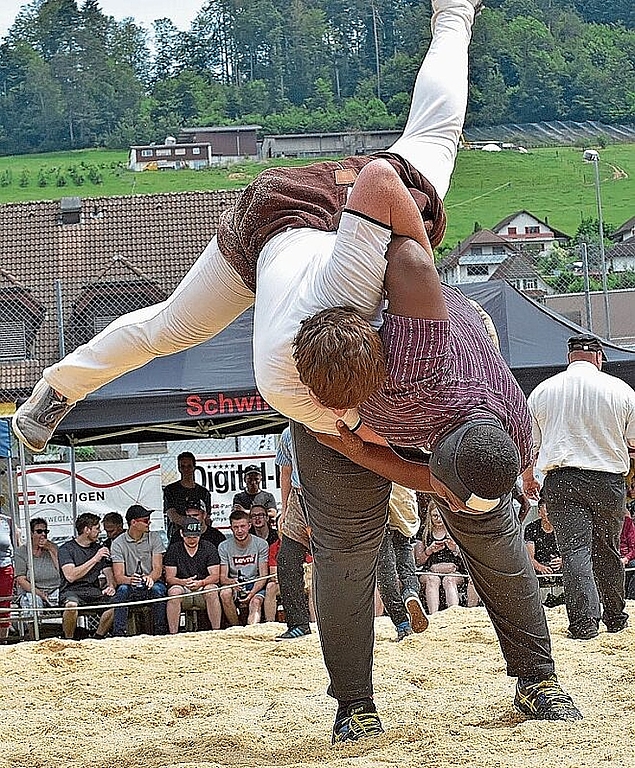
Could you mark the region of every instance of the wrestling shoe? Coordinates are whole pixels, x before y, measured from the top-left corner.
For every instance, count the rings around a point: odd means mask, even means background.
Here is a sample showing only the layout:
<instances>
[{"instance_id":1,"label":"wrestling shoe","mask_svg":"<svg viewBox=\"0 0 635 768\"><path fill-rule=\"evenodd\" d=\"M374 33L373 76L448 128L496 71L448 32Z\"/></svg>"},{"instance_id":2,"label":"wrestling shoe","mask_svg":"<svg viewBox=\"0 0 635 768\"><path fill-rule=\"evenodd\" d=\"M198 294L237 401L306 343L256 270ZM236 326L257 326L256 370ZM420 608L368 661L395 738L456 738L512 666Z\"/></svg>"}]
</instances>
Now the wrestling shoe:
<instances>
[{"instance_id":1,"label":"wrestling shoe","mask_svg":"<svg viewBox=\"0 0 635 768\"><path fill-rule=\"evenodd\" d=\"M300 638L311 634L310 626L306 625L307 626L298 625L290 628L275 638L276 641L282 641Z\"/></svg>"},{"instance_id":2,"label":"wrestling shoe","mask_svg":"<svg viewBox=\"0 0 635 768\"><path fill-rule=\"evenodd\" d=\"M584 717L574 704L572 699L562 688L558 682L556 675L552 675L544 680L537 681L531 678L518 678L514 703L515 708L522 713L539 720L563 720L568 721L579 720Z\"/></svg>"},{"instance_id":3,"label":"wrestling shoe","mask_svg":"<svg viewBox=\"0 0 635 768\"><path fill-rule=\"evenodd\" d=\"M409 636L414 635L413 629L408 621L404 621L397 625L396 629L397 631L397 641L399 642Z\"/></svg>"},{"instance_id":4,"label":"wrestling shoe","mask_svg":"<svg viewBox=\"0 0 635 768\"><path fill-rule=\"evenodd\" d=\"M36 385L27 401L18 408L12 419L12 428L18 439L34 452L42 452L62 419L67 415L74 405L68 403L66 398L60 395L45 382L42 378Z\"/></svg>"},{"instance_id":5,"label":"wrestling shoe","mask_svg":"<svg viewBox=\"0 0 635 768\"><path fill-rule=\"evenodd\" d=\"M418 596L411 594L404 599L405 606L410 618L410 623L414 632L419 633L423 632L429 627L429 622L424 610L421 602Z\"/></svg>"},{"instance_id":6,"label":"wrestling shoe","mask_svg":"<svg viewBox=\"0 0 635 768\"><path fill-rule=\"evenodd\" d=\"M379 735L384 732L383 728L372 699L363 699L339 706L335 721L332 736L332 744L341 743Z\"/></svg>"}]
</instances>

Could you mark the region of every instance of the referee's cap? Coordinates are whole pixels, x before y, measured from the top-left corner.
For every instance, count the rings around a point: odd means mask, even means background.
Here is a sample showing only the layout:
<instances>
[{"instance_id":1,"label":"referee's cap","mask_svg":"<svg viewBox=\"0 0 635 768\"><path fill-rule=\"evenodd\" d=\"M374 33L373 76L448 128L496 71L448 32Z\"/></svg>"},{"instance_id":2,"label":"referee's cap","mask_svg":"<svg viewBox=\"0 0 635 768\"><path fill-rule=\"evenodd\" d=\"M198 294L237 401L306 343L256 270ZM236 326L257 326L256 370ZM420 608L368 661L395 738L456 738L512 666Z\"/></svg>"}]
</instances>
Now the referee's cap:
<instances>
[{"instance_id":1,"label":"referee's cap","mask_svg":"<svg viewBox=\"0 0 635 768\"><path fill-rule=\"evenodd\" d=\"M571 352L577 351L594 352L601 352L603 360L606 360L606 358L601 340L593 334L580 334L572 336L568 340L568 351Z\"/></svg>"}]
</instances>

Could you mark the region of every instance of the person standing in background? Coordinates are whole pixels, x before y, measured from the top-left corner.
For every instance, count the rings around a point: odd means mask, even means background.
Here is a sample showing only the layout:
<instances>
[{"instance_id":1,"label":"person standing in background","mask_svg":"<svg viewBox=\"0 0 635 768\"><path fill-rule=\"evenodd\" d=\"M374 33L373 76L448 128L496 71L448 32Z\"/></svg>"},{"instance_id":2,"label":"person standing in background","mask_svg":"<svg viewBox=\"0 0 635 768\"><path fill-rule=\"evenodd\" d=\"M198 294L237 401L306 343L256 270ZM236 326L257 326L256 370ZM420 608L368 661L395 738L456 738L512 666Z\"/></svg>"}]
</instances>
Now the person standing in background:
<instances>
[{"instance_id":1,"label":"person standing in background","mask_svg":"<svg viewBox=\"0 0 635 768\"><path fill-rule=\"evenodd\" d=\"M601 619L609 632L619 632L627 626L628 615L625 611L624 566L620 557L619 542L625 511L626 492L625 477L629 470L631 453L635 450L635 391L622 380L602 372L603 346L598 337L582 333L568 339L568 366L566 370L545 380L534 389L528 399L532 422L535 464L545 477L542 492L562 555L565 602L569 623L569 638L586 641L597 636ZM526 496L538 500L540 489L532 464L523 474L523 486Z\"/></svg>"},{"instance_id":2,"label":"person standing in background","mask_svg":"<svg viewBox=\"0 0 635 768\"><path fill-rule=\"evenodd\" d=\"M13 525L10 517L0 513L0 644L6 643L10 626L9 611L13 589L14 575L13 552Z\"/></svg>"},{"instance_id":3,"label":"person standing in background","mask_svg":"<svg viewBox=\"0 0 635 768\"><path fill-rule=\"evenodd\" d=\"M164 503L164 514L167 518L167 533L170 541L180 541L179 531L185 521L188 509L197 508L202 502L208 515L211 513L211 495L209 490L195 481L196 460L195 455L188 451L177 455L177 465L180 476L179 480L166 486L163 491Z\"/></svg>"}]
</instances>

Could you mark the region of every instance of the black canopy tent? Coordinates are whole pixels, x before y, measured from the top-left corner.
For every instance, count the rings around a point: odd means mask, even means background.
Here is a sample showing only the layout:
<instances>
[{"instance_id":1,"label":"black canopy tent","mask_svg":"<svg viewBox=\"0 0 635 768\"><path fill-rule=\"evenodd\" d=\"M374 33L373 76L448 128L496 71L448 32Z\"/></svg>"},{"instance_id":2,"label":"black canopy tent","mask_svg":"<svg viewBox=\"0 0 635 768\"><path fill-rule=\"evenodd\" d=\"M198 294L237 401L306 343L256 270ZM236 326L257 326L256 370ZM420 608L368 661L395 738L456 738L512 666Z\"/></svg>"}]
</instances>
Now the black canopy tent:
<instances>
[{"instance_id":1,"label":"black canopy tent","mask_svg":"<svg viewBox=\"0 0 635 768\"><path fill-rule=\"evenodd\" d=\"M253 311L248 310L214 338L182 352L155 359L141 368L126 374L99 389L77 404L55 432L53 443L74 445L127 442L144 442L171 439L219 438L281 431L288 422L264 401L256 388L252 360L252 339Z\"/></svg>"},{"instance_id":2,"label":"black canopy tent","mask_svg":"<svg viewBox=\"0 0 635 768\"><path fill-rule=\"evenodd\" d=\"M243 314L214 339L177 354L157 359L103 387L78 404L61 424L54 437L54 442L73 445L213 437L223 437L281 431L287 421L264 402L255 385L252 360L252 310ZM492 318L499 334L502 353L526 395L544 379L563 369L566 364L566 342L569 336L585 330L523 295L503 280L460 285L465 294L479 302ZM623 379L635 388L635 352L606 343L606 371Z\"/></svg>"},{"instance_id":3,"label":"black canopy tent","mask_svg":"<svg viewBox=\"0 0 635 768\"><path fill-rule=\"evenodd\" d=\"M580 333L589 333L588 329L579 326L524 295L504 281L489 281L478 283L461 285L460 289L468 297L477 301L492 318L498 332L502 354L526 395L530 393L540 382L565 368L567 364L567 341L570 336ZM631 387L635 388L635 352L603 341L607 361L603 364L603 370L626 381Z\"/></svg>"}]
</instances>

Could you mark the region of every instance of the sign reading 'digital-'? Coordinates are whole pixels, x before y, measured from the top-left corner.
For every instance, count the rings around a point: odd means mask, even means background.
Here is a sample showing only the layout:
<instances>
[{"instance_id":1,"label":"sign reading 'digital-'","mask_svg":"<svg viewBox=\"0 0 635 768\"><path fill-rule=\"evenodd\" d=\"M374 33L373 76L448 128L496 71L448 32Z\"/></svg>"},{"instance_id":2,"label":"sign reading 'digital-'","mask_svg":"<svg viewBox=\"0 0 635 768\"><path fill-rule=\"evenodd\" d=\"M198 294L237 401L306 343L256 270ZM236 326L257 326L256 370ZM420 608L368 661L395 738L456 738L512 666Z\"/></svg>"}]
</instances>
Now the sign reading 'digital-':
<instances>
[{"instance_id":1,"label":"sign reading 'digital-'","mask_svg":"<svg viewBox=\"0 0 635 768\"><path fill-rule=\"evenodd\" d=\"M161 464L155 459L128 459L93 462L77 462L76 467L76 495L77 515L89 511L102 517L105 513L115 511L125 516L126 509L136 502L154 510L151 520L153 530L164 529L161 475ZM32 465L26 468L29 511L30 518L43 517L48 521L51 539L69 538L74 535L72 509L73 496L70 464ZM17 470L21 519L24 515L21 471Z\"/></svg>"},{"instance_id":2,"label":"sign reading 'digital-'","mask_svg":"<svg viewBox=\"0 0 635 768\"><path fill-rule=\"evenodd\" d=\"M261 489L272 493L279 504L280 500L280 483L278 467L275 463L275 453L247 454L243 453L211 457L197 457L197 463L195 478L198 483L209 489L211 496L211 521L214 526L224 529L229 526L229 515L231 511L233 498L235 494L243 490L245 486L244 475L244 468L251 465L258 466L262 474Z\"/></svg>"}]
</instances>

